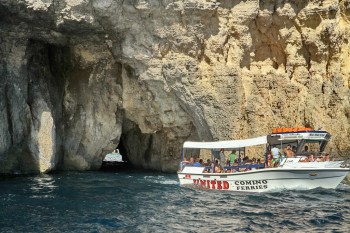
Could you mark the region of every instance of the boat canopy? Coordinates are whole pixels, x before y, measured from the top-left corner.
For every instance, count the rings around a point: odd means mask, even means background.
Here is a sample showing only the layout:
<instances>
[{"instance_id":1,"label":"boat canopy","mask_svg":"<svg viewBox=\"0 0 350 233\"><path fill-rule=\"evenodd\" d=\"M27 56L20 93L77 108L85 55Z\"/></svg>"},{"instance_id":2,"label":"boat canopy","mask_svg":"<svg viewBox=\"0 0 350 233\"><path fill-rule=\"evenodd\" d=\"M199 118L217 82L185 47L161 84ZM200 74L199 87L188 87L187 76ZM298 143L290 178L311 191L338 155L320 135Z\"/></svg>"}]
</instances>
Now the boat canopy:
<instances>
[{"instance_id":1,"label":"boat canopy","mask_svg":"<svg viewBox=\"0 0 350 233\"><path fill-rule=\"evenodd\" d=\"M326 131L320 131L312 130L314 131L304 132L298 132L274 134L268 135L267 139L270 145L279 144L281 140L285 143L287 143L292 142L298 140L307 140L322 141L327 140L330 138L330 134Z\"/></svg>"},{"instance_id":2,"label":"boat canopy","mask_svg":"<svg viewBox=\"0 0 350 233\"><path fill-rule=\"evenodd\" d=\"M186 141L184 144L183 148L207 149L237 149L247 147L249 146L262 145L267 143L267 136L261 136L259 137L241 140L229 140L225 141L205 142L196 142Z\"/></svg>"},{"instance_id":3,"label":"boat canopy","mask_svg":"<svg viewBox=\"0 0 350 233\"><path fill-rule=\"evenodd\" d=\"M210 142L199 142L185 141L183 148L202 149L238 149L247 147L252 146L265 144L269 143L271 145L280 144L282 140L285 143L289 143L298 140L313 140L318 141L316 140L322 141L330 139L330 134L325 131L321 131L314 130L306 132L292 132L272 134L249 139L235 140L220 141Z\"/></svg>"}]
</instances>

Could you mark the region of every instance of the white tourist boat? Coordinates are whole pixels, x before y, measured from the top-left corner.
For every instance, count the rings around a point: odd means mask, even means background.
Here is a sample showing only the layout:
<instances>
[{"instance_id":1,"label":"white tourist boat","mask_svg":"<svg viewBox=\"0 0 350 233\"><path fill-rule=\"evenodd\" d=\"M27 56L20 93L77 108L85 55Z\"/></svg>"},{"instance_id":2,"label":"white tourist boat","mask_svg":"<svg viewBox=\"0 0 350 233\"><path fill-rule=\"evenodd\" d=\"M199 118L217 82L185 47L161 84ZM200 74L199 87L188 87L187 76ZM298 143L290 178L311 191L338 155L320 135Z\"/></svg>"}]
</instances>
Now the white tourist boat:
<instances>
[{"instance_id":1,"label":"white tourist boat","mask_svg":"<svg viewBox=\"0 0 350 233\"><path fill-rule=\"evenodd\" d=\"M104 158L102 162L101 168L102 170L115 169L120 169L127 166L127 162L123 160L123 156L120 153L118 149L117 149L112 152L106 155Z\"/></svg>"},{"instance_id":2,"label":"white tourist boat","mask_svg":"<svg viewBox=\"0 0 350 233\"><path fill-rule=\"evenodd\" d=\"M123 159L121 154L120 154L118 149L117 149L112 152L106 155L104 159L103 158L103 162L118 163L124 163Z\"/></svg>"},{"instance_id":3,"label":"white tourist boat","mask_svg":"<svg viewBox=\"0 0 350 233\"><path fill-rule=\"evenodd\" d=\"M212 142L184 142L182 157L184 158L192 149L198 152L208 148L214 156L218 153L220 149L229 150L237 150L240 152L246 151L246 148L261 145L265 145L265 161L268 161L268 152L272 145L277 145L281 151L288 145L296 147L294 157L288 158L281 158L279 165L275 167L271 167L266 163L243 163L239 161L232 166L225 166L220 173L213 172L215 166L194 166L188 163L181 163L181 167L178 172L178 176L181 186L189 186L202 189L210 189L243 192L258 192L287 190L303 190L317 188L335 189L350 171L349 164L344 161L325 161L325 157L324 149L330 137L329 133L325 131L319 131L308 129L296 129L289 128L281 130L274 130L272 134L265 136L243 140L222 141ZM303 162L312 154L319 158L314 162ZM301 151L307 145L311 150L307 152Z\"/></svg>"}]
</instances>

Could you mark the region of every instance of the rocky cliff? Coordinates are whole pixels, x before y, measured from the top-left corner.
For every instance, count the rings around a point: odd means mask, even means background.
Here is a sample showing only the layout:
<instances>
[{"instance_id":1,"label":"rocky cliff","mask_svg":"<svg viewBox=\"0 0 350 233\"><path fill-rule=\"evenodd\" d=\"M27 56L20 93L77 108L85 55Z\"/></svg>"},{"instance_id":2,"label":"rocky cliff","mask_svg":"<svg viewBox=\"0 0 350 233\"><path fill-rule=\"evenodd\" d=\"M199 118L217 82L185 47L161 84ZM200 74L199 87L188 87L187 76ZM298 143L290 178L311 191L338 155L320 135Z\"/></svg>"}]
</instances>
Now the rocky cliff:
<instances>
[{"instance_id":1,"label":"rocky cliff","mask_svg":"<svg viewBox=\"0 0 350 233\"><path fill-rule=\"evenodd\" d=\"M308 127L325 129L333 134L330 145L334 154L349 150L350 126L349 82L350 72L350 0L301 1L210 0L0 0L0 7L0 169L0 173L15 173L46 172L56 169L86 170L99 168L104 155L121 144L130 161L140 167L165 171L176 171L180 155L181 144L186 140L239 139L267 134L275 127Z\"/></svg>"}]
</instances>

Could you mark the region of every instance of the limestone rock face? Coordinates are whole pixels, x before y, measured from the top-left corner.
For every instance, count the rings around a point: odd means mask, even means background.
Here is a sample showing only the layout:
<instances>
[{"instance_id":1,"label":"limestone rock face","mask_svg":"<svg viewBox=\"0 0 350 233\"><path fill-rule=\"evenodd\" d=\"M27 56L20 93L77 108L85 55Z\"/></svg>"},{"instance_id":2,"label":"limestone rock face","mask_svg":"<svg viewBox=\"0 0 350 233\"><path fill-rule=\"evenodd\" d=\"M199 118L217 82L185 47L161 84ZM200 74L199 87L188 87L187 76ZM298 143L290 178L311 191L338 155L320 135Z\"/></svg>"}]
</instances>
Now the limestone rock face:
<instances>
[{"instance_id":1,"label":"limestone rock face","mask_svg":"<svg viewBox=\"0 0 350 233\"><path fill-rule=\"evenodd\" d=\"M343 154L349 151L350 123L349 85L350 69L350 0L295 1L177 0L64 0L60 1L40 0L1 0L0 5L0 109L0 173L18 173L47 172L57 169L81 170L96 169L100 167L104 155L121 144L131 163L139 167L164 171L176 171L181 153L181 145L186 140L210 140L239 139L267 134L275 127L308 127L325 129L333 135L330 144L330 153Z\"/></svg>"}]
</instances>

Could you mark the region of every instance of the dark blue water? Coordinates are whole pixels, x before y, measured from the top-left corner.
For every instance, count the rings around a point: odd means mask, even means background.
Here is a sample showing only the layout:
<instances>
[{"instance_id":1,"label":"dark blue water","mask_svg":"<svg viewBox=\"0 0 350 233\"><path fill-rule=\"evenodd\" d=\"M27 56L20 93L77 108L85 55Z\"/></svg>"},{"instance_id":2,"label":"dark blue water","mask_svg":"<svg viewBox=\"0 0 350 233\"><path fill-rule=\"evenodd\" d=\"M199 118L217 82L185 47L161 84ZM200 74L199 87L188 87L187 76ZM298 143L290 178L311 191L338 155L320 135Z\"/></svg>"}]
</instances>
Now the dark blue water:
<instances>
[{"instance_id":1,"label":"dark blue water","mask_svg":"<svg viewBox=\"0 0 350 233\"><path fill-rule=\"evenodd\" d=\"M300 232L349 232L350 224L350 186L342 185L336 190L286 191L278 193L256 194L241 194L226 192L196 190L179 187L176 175L157 173L135 172L87 172L83 173L71 172L61 174L8 178L0 178L0 232L176 232L232 232L236 231L247 232L287 232L291 231Z\"/></svg>"}]
</instances>

